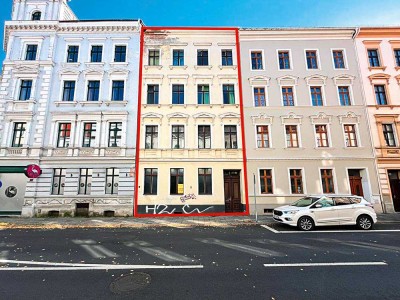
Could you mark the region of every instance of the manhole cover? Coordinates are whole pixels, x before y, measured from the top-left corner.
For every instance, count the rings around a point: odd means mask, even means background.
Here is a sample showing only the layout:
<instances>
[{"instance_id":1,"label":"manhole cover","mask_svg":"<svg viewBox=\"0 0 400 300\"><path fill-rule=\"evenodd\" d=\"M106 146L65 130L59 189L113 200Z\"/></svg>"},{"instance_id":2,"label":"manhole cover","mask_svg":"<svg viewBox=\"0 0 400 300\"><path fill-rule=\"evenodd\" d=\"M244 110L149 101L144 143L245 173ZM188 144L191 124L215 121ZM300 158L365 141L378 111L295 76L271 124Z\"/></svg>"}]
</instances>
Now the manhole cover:
<instances>
[{"instance_id":1,"label":"manhole cover","mask_svg":"<svg viewBox=\"0 0 400 300\"><path fill-rule=\"evenodd\" d=\"M111 292L118 294L127 292L143 288L150 284L151 282L151 276L148 274L139 272L132 274L123 276L117 279L113 282L110 284L110 288Z\"/></svg>"}]
</instances>

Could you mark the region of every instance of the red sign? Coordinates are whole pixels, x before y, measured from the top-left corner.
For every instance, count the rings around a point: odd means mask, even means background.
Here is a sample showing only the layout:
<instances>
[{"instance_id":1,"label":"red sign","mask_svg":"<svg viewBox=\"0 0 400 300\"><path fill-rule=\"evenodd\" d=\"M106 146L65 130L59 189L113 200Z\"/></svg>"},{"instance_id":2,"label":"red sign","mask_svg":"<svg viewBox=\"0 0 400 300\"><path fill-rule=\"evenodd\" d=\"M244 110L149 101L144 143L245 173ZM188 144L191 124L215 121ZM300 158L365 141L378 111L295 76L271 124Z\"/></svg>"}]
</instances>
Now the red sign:
<instances>
[{"instance_id":1,"label":"red sign","mask_svg":"<svg viewBox=\"0 0 400 300\"><path fill-rule=\"evenodd\" d=\"M41 169L38 165L32 164L33 165L28 165L25 171L25 175L29 178L33 179L37 178L42 174L42 170Z\"/></svg>"}]
</instances>

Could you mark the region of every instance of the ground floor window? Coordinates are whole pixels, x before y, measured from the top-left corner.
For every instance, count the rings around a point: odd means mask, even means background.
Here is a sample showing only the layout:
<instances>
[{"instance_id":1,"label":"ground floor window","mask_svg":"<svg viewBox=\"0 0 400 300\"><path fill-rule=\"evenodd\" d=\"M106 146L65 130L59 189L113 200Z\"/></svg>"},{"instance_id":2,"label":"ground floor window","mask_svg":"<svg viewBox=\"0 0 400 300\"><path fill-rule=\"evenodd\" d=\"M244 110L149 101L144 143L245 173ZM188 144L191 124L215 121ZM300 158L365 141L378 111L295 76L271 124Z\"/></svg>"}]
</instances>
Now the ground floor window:
<instances>
[{"instance_id":1,"label":"ground floor window","mask_svg":"<svg viewBox=\"0 0 400 300\"><path fill-rule=\"evenodd\" d=\"M272 170L270 169L263 169L259 171L260 179L261 194L271 194L273 193L272 176Z\"/></svg>"},{"instance_id":2,"label":"ground floor window","mask_svg":"<svg viewBox=\"0 0 400 300\"><path fill-rule=\"evenodd\" d=\"M333 170L331 169L320 169L321 177L323 193L335 193L333 178Z\"/></svg>"},{"instance_id":3,"label":"ground floor window","mask_svg":"<svg viewBox=\"0 0 400 300\"><path fill-rule=\"evenodd\" d=\"M290 169L290 175L291 193L294 194L303 194L303 186L302 173L302 169Z\"/></svg>"},{"instance_id":4,"label":"ground floor window","mask_svg":"<svg viewBox=\"0 0 400 300\"><path fill-rule=\"evenodd\" d=\"M198 171L198 181L199 189L198 187L199 195L211 195L212 193L212 169L210 168L199 168Z\"/></svg>"},{"instance_id":5,"label":"ground floor window","mask_svg":"<svg viewBox=\"0 0 400 300\"><path fill-rule=\"evenodd\" d=\"M119 180L119 169L113 168L107 168L106 171L106 182L105 193L108 194L118 194Z\"/></svg>"},{"instance_id":6,"label":"ground floor window","mask_svg":"<svg viewBox=\"0 0 400 300\"><path fill-rule=\"evenodd\" d=\"M52 195L62 195L64 194L64 190L66 173L66 169L58 168L57 169L53 169L53 173L52 190Z\"/></svg>"},{"instance_id":7,"label":"ground floor window","mask_svg":"<svg viewBox=\"0 0 400 300\"><path fill-rule=\"evenodd\" d=\"M146 168L144 171L145 175L144 186L144 195L157 195L157 187L158 173L158 169L154 168Z\"/></svg>"},{"instance_id":8,"label":"ground floor window","mask_svg":"<svg viewBox=\"0 0 400 300\"><path fill-rule=\"evenodd\" d=\"M170 194L173 195L180 195L184 194L184 169L180 168L174 168L170 169Z\"/></svg>"}]
</instances>

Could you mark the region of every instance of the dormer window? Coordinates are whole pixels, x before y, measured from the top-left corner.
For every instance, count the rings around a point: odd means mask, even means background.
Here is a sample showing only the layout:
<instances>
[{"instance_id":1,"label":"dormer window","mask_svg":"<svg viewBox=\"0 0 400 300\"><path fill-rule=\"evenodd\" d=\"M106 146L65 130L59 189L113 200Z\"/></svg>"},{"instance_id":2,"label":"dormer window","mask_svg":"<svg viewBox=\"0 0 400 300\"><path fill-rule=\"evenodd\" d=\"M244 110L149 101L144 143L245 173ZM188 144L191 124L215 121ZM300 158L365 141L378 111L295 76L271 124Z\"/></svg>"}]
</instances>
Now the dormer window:
<instances>
[{"instance_id":1,"label":"dormer window","mask_svg":"<svg viewBox=\"0 0 400 300\"><path fill-rule=\"evenodd\" d=\"M37 12L32 13L32 17L31 19L32 21L36 21L41 20L41 12L39 11L35 11Z\"/></svg>"}]
</instances>

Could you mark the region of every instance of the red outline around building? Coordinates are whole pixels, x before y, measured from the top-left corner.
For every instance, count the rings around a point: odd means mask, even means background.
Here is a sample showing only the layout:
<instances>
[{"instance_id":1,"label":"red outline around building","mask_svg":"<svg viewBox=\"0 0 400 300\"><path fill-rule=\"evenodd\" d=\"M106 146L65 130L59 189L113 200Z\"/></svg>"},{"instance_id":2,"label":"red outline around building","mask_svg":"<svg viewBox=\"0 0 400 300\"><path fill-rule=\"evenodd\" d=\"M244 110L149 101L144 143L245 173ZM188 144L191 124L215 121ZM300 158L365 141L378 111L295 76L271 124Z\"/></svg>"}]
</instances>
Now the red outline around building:
<instances>
[{"instance_id":1,"label":"red outline around building","mask_svg":"<svg viewBox=\"0 0 400 300\"><path fill-rule=\"evenodd\" d=\"M248 183L247 172L247 161L245 137L243 100L242 89L241 63L240 48L239 29L234 27L154 27L142 26L140 34L140 46L139 69L138 103L137 118L136 156L135 161L135 180L134 203L134 217L140 218L163 217L190 217L197 216L195 217L218 216L244 216L249 215ZM242 145L243 169L244 177L243 175L245 193L246 209L244 212L232 213L202 213L180 214L141 214L137 213L138 203L138 178L140 162L140 156L141 120L142 90L143 64L144 40L144 34L146 30L194 30L229 31L234 31L236 39L236 50L238 69L238 82L239 88L240 110Z\"/></svg>"}]
</instances>

